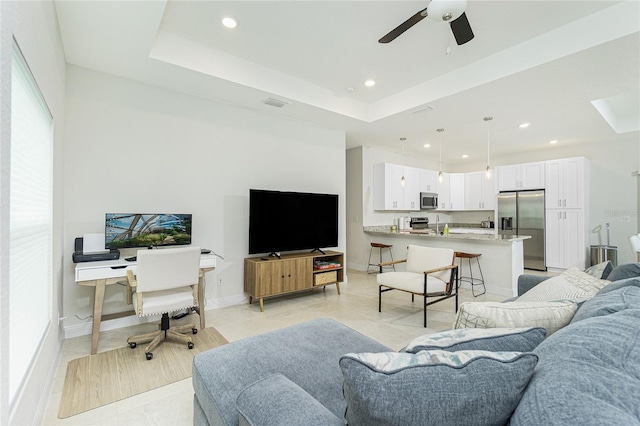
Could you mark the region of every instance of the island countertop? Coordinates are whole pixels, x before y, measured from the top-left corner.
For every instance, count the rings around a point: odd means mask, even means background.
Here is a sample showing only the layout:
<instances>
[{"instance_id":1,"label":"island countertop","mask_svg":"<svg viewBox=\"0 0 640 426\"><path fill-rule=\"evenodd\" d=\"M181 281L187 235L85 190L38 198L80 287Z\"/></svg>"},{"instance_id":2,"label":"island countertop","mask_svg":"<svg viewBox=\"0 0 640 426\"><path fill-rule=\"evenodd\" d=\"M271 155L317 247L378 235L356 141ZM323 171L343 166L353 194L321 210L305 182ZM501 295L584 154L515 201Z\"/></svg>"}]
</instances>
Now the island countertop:
<instances>
[{"instance_id":1,"label":"island countertop","mask_svg":"<svg viewBox=\"0 0 640 426\"><path fill-rule=\"evenodd\" d=\"M510 297L517 295L517 279L524 271L523 243L531 236L516 235L500 235L491 229L456 227L451 227L448 235L440 235L435 233L435 229L392 231L390 226L363 226L363 233L367 236L366 243L374 242L388 244L393 246L393 259L399 259L406 258L408 245L413 244L435 247L450 248L457 252L480 254L479 263L473 262L474 277L480 276L479 266L480 264L488 293ZM460 276L469 276L469 262L462 263L460 258L455 262L461 266ZM468 287L468 283L462 282L463 287Z\"/></svg>"},{"instance_id":2,"label":"island countertop","mask_svg":"<svg viewBox=\"0 0 640 426\"><path fill-rule=\"evenodd\" d=\"M475 228L468 229L469 233L463 228L456 228L447 235L442 235L436 234L434 230L400 230L392 231L390 226L363 226L363 232L370 234L375 234L395 236L407 236L434 239L448 239L471 240L477 240L489 242L506 243L511 243L515 241L521 241L532 238L531 236L521 235L503 235L492 232L488 229L480 234Z\"/></svg>"}]
</instances>

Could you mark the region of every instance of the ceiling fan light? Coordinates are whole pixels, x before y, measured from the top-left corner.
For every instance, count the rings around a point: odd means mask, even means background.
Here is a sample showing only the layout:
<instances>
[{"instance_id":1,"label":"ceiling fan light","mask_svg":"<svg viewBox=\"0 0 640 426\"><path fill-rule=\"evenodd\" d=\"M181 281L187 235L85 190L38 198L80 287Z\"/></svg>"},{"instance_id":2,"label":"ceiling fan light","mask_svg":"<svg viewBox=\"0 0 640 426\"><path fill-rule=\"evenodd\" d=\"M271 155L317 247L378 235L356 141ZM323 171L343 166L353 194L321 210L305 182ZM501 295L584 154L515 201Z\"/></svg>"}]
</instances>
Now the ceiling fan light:
<instances>
[{"instance_id":1,"label":"ceiling fan light","mask_svg":"<svg viewBox=\"0 0 640 426\"><path fill-rule=\"evenodd\" d=\"M432 0L427 7L428 16L433 20L440 22L449 22L453 21L462 15L465 11L467 3L467 0Z\"/></svg>"}]
</instances>

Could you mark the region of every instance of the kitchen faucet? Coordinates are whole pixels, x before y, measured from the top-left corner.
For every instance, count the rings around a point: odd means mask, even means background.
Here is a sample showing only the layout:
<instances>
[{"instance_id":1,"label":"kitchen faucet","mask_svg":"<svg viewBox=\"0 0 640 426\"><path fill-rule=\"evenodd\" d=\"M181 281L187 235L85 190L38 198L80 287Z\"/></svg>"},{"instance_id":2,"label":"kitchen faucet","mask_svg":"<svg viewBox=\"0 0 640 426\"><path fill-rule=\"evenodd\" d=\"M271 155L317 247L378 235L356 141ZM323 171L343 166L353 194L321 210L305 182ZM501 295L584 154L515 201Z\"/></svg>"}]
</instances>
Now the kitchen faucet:
<instances>
[{"instance_id":1,"label":"kitchen faucet","mask_svg":"<svg viewBox=\"0 0 640 426\"><path fill-rule=\"evenodd\" d=\"M439 214L437 214L436 217L436 234L439 235Z\"/></svg>"}]
</instances>

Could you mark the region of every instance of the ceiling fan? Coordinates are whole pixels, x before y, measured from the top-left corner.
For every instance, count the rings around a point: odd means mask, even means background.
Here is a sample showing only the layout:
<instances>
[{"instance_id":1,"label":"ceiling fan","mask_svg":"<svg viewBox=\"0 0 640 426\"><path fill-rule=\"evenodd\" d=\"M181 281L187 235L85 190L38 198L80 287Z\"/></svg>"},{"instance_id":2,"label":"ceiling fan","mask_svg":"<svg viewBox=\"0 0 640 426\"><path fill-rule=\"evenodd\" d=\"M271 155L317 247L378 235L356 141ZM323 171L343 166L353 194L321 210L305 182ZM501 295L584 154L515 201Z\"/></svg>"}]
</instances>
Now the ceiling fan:
<instances>
[{"instance_id":1,"label":"ceiling fan","mask_svg":"<svg viewBox=\"0 0 640 426\"><path fill-rule=\"evenodd\" d=\"M465 13L467 0L430 0L426 8L422 9L383 37L379 39L379 43L389 43L423 19L428 16L434 20L441 22L449 22L454 36L458 45L464 44L475 38Z\"/></svg>"}]
</instances>

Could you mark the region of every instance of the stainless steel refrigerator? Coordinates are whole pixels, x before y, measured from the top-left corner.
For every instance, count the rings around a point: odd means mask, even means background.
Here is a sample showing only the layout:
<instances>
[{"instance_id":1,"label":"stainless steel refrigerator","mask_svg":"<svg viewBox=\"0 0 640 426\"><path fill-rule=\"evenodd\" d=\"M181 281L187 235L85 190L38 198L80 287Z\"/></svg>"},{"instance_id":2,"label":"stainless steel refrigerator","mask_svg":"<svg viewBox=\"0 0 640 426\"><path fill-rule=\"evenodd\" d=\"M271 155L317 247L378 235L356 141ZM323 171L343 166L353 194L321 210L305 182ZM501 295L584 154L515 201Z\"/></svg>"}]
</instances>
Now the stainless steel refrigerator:
<instances>
[{"instance_id":1,"label":"stainless steel refrigerator","mask_svg":"<svg viewBox=\"0 0 640 426\"><path fill-rule=\"evenodd\" d=\"M498 194L498 233L504 235L527 235L532 237L523 241L524 259L524 267L528 269L541 270L546 270L545 261L545 195L544 190L534 190L530 191L502 192Z\"/></svg>"}]
</instances>

